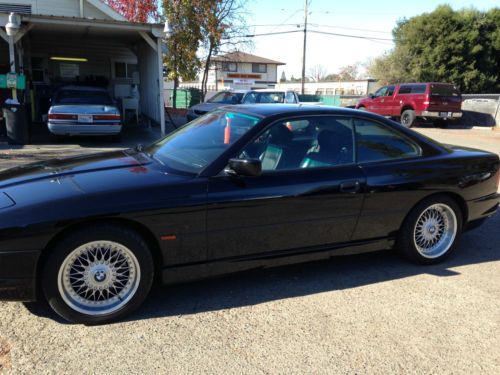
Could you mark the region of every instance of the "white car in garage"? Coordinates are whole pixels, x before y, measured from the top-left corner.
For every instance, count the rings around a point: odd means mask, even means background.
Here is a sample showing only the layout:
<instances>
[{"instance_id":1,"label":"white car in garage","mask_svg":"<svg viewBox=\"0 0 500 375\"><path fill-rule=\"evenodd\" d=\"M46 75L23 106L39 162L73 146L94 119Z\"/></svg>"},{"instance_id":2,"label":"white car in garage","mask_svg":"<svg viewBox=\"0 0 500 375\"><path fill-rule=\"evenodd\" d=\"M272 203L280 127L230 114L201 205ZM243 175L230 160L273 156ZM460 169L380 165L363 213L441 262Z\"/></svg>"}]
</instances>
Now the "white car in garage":
<instances>
[{"instance_id":1,"label":"white car in garage","mask_svg":"<svg viewBox=\"0 0 500 375\"><path fill-rule=\"evenodd\" d=\"M50 108L48 114L48 129L53 135L64 136L101 135L116 136L120 134L122 130L122 124L120 112L113 101L106 89L98 87L86 86L64 86L57 91L52 99Z\"/></svg>"}]
</instances>

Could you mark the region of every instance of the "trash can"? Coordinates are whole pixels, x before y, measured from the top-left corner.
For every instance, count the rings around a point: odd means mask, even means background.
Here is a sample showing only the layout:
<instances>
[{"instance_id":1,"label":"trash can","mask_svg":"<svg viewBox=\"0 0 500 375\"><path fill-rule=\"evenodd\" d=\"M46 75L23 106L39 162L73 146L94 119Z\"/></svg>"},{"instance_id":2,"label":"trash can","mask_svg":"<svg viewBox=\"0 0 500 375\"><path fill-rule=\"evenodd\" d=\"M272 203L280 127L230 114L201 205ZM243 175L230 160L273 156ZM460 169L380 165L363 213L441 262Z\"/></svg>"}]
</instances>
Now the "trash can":
<instances>
[{"instance_id":1,"label":"trash can","mask_svg":"<svg viewBox=\"0 0 500 375\"><path fill-rule=\"evenodd\" d=\"M9 104L5 103L3 106L3 114L5 121L7 139L9 144L14 144L23 145L29 143L29 124L27 116L26 106L22 104Z\"/></svg>"}]
</instances>

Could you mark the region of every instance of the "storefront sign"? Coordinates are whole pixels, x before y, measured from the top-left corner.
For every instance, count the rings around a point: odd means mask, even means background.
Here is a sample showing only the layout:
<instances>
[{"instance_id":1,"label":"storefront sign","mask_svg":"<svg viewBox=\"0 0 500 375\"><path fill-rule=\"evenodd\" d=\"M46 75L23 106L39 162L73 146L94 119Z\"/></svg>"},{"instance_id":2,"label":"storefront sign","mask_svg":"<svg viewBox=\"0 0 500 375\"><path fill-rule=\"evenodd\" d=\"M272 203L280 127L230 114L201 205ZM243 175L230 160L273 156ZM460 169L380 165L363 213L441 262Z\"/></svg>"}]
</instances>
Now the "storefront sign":
<instances>
[{"instance_id":1,"label":"storefront sign","mask_svg":"<svg viewBox=\"0 0 500 375\"><path fill-rule=\"evenodd\" d=\"M228 75L227 73L227 78L233 78L250 79L261 79L262 76L259 74L249 74L229 73Z\"/></svg>"},{"instance_id":2,"label":"storefront sign","mask_svg":"<svg viewBox=\"0 0 500 375\"><path fill-rule=\"evenodd\" d=\"M74 78L80 75L79 68L79 64L71 63L60 63L60 76L63 78Z\"/></svg>"},{"instance_id":3,"label":"storefront sign","mask_svg":"<svg viewBox=\"0 0 500 375\"><path fill-rule=\"evenodd\" d=\"M255 84L255 80L251 79L234 79L233 82L234 84L245 85L253 85Z\"/></svg>"}]
</instances>

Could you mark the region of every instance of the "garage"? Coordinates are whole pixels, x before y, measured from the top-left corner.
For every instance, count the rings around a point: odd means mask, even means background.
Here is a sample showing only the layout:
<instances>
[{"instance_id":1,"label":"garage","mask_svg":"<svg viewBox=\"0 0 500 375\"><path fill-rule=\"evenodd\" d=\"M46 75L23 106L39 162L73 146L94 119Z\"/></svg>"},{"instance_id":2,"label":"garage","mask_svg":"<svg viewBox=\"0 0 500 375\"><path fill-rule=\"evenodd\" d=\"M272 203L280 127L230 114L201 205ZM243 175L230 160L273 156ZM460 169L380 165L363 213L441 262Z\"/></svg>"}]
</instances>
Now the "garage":
<instances>
[{"instance_id":1,"label":"garage","mask_svg":"<svg viewBox=\"0 0 500 375\"><path fill-rule=\"evenodd\" d=\"M0 2L0 75L10 72L9 37L4 30L12 11L20 27L13 39L15 55L15 71L27 82L16 91L20 102L26 104L30 118L35 126L44 124L52 97L59 88L70 85L89 86L103 88L107 91L120 110L124 120L136 122L140 125L153 123L161 126L163 135L165 131L163 91L160 87L163 80L163 26L159 24L139 23L131 23L98 0L34 1L16 1L10 0L9 3ZM10 89L0 88L0 97L2 103L11 96Z\"/></svg>"}]
</instances>

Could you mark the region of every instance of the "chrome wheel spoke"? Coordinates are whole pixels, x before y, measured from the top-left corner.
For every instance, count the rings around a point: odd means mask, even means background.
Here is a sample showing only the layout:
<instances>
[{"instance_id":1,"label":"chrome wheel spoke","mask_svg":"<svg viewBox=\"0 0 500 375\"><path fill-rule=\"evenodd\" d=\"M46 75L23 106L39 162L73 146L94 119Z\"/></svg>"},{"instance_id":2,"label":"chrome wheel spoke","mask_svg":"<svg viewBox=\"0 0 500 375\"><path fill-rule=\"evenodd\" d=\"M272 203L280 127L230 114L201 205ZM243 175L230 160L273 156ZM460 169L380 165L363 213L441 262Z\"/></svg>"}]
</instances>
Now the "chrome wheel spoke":
<instances>
[{"instance_id":1,"label":"chrome wheel spoke","mask_svg":"<svg viewBox=\"0 0 500 375\"><path fill-rule=\"evenodd\" d=\"M138 287L140 280L140 270L138 261L132 251L119 243L108 241L96 241L81 246L70 253L61 266L58 278L58 286L62 297L67 304L75 310L85 314L94 315L108 314L119 309L132 298Z\"/></svg>"},{"instance_id":2,"label":"chrome wheel spoke","mask_svg":"<svg viewBox=\"0 0 500 375\"><path fill-rule=\"evenodd\" d=\"M414 230L414 243L417 250L421 255L427 258L436 258L446 253L453 243L457 232L457 219L453 210L449 206L439 203L431 206L423 211L417 220Z\"/></svg>"}]
</instances>

